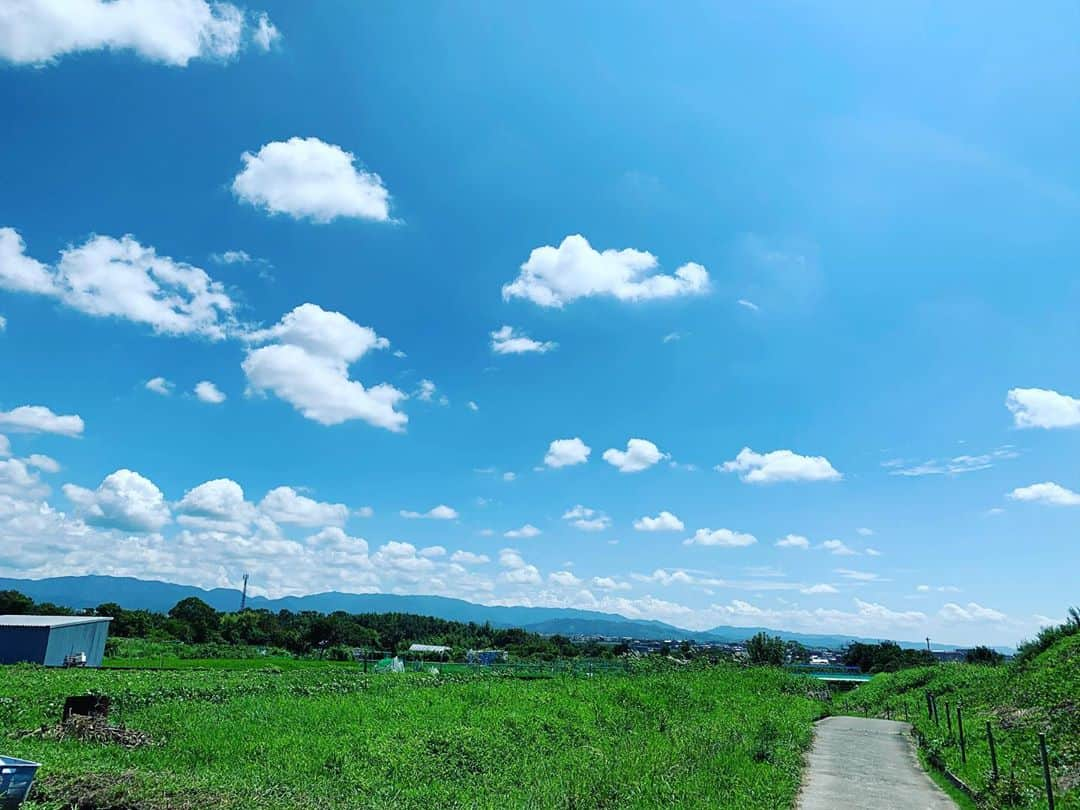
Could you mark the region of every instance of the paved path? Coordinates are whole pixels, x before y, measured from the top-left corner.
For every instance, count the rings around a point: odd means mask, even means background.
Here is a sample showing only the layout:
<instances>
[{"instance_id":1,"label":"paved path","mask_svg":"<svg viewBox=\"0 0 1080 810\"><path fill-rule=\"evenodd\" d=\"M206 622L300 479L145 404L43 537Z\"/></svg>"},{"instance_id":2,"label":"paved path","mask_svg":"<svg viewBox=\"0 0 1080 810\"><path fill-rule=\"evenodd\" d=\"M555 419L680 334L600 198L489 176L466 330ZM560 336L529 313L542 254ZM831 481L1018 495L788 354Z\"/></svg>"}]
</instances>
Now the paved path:
<instances>
[{"instance_id":1,"label":"paved path","mask_svg":"<svg viewBox=\"0 0 1080 810\"><path fill-rule=\"evenodd\" d=\"M910 737L908 724L894 721L848 717L830 717L818 722L798 806L799 810L940 810L956 810L956 806L948 796L936 786L920 766Z\"/></svg>"}]
</instances>

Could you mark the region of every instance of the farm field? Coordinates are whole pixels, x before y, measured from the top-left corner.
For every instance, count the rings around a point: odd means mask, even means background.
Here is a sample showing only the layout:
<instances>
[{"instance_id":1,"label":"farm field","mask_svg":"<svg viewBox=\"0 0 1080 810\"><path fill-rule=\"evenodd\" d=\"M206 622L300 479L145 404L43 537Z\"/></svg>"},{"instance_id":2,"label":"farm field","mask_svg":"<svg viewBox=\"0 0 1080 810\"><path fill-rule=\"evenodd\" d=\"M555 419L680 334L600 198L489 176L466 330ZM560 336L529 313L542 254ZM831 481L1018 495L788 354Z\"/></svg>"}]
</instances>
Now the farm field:
<instances>
[{"instance_id":1,"label":"farm field","mask_svg":"<svg viewBox=\"0 0 1080 810\"><path fill-rule=\"evenodd\" d=\"M1080 634L1060 640L1027 662L992 667L963 664L946 664L880 675L858 689L837 697L833 712L910 719L926 740L928 756L942 762L976 792L978 807L1047 808L1038 734L1045 733L1057 810L1080 809ZM989 721L995 742L1000 777L995 782L991 777L992 764L986 726ZM966 764L961 754L956 706L962 706L966 746ZM928 692L936 697L939 721L930 719L926 696Z\"/></svg>"},{"instance_id":2,"label":"farm field","mask_svg":"<svg viewBox=\"0 0 1080 810\"><path fill-rule=\"evenodd\" d=\"M778 671L721 665L597 675L565 675L527 680L503 675L405 673L370 675L342 666L172 671L48 670L27 666L0 668L0 726L6 753L44 763L32 808L113 808L457 807L707 807L772 808L790 806L797 791L803 754L811 742L813 720L824 712L816 684ZM113 721L148 734L152 743L133 748L72 739L58 740L23 733L57 721L65 695L103 693L113 698Z\"/></svg>"}]
</instances>

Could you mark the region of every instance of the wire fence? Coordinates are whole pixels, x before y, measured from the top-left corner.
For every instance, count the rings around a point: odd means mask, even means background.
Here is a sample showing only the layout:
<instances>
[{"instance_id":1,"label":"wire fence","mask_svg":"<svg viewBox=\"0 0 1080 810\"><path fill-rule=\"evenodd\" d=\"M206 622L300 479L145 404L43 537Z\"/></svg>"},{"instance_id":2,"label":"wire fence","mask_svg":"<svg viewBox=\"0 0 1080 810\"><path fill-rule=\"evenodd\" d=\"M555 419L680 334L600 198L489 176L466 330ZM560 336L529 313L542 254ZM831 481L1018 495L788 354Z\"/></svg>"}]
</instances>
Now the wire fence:
<instances>
[{"instance_id":1,"label":"wire fence","mask_svg":"<svg viewBox=\"0 0 1080 810\"><path fill-rule=\"evenodd\" d=\"M1057 749L1073 743L1051 738L1045 733L1019 722L1009 722L1008 727L994 712L966 706L961 695L954 692L947 695L926 691L920 696L915 693L904 696L880 713L883 718L910 722L917 742L932 766L944 774L949 781L976 801L997 807L1021 806L1056 810L1061 799L1062 768ZM1080 807L1069 799L1067 807ZM864 714L869 714L869 708L864 706Z\"/></svg>"}]
</instances>

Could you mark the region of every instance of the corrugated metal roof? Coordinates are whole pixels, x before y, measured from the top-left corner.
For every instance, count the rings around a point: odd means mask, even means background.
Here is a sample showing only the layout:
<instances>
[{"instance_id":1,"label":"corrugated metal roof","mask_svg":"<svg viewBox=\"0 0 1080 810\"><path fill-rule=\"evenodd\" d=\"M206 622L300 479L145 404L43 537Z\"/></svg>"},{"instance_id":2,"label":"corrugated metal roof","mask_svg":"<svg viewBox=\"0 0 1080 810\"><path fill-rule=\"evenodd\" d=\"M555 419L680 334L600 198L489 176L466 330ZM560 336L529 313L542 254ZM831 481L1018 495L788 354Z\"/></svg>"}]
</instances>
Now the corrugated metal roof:
<instances>
[{"instance_id":1,"label":"corrugated metal roof","mask_svg":"<svg viewBox=\"0 0 1080 810\"><path fill-rule=\"evenodd\" d=\"M80 616L47 616L25 615L0 615L0 627L49 628L111 621L112 617Z\"/></svg>"}]
</instances>

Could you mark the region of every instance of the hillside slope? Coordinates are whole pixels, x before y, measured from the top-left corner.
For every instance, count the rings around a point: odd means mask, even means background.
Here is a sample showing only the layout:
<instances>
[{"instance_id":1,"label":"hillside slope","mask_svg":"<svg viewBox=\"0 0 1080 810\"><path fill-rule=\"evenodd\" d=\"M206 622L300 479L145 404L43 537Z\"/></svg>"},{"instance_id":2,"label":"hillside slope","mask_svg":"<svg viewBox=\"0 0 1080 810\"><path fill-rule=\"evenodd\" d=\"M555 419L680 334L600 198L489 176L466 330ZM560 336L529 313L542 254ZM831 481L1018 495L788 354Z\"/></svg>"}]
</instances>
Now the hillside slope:
<instances>
[{"instance_id":1,"label":"hillside slope","mask_svg":"<svg viewBox=\"0 0 1080 810\"><path fill-rule=\"evenodd\" d=\"M963 664L947 664L880 675L858 689L838 697L833 707L836 712L910 718L926 739L929 752L941 758L949 769L977 791L979 806L1040 808L1046 806L1037 734L1045 732L1058 810L1080 808L1080 633L1061 640L1026 663L993 667ZM991 763L986 727L990 722L996 745L1000 776L996 784L990 779ZM962 762L956 713L957 703L962 707L967 747L967 763ZM926 693L936 696L940 722L935 724L928 716ZM946 718L946 704L952 717Z\"/></svg>"}]
</instances>

